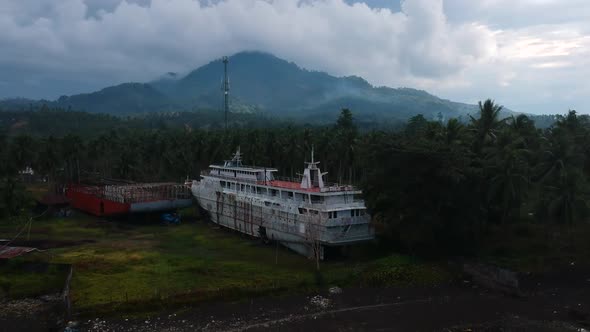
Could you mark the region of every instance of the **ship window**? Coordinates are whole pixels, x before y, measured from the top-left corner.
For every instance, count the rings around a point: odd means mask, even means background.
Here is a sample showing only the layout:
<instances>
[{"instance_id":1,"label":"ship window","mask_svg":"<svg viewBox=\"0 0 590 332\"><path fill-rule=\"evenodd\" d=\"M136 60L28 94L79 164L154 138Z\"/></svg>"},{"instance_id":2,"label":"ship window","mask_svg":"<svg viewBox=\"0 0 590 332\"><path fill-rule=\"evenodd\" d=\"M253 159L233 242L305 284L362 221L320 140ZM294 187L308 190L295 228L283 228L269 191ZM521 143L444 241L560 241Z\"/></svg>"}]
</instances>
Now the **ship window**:
<instances>
[{"instance_id":1,"label":"ship window","mask_svg":"<svg viewBox=\"0 0 590 332\"><path fill-rule=\"evenodd\" d=\"M288 195L287 194L288 198L292 199L294 195L294 193L292 192L288 192L287 191Z\"/></svg>"},{"instance_id":2,"label":"ship window","mask_svg":"<svg viewBox=\"0 0 590 332\"><path fill-rule=\"evenodd\" d=\"M311 202L314 203L322 203L323 201L323 196L315 195L311 195Z\"/></svg>"},{"instance_id":3,"label":"ship window","mask_svg":"<svg viewBox=\"0 0 590 332\"><path fill-rule=\"evenodd\" d=\"M328 218L331 219L333 218L333 216L332 212L328 212Z\"/></svg>"},{"instance_id":4,"label":"ship window","mask_svg":"<svg viewBox=\"0 0 590 332\"><path fill-rule=\"evenodd\" d=\"M273 196L277 196L278 192L276 189L271 189L271 195Z\"/></svg>"},{"instance_id":5,"label":"ship window","mask_svg":"<svg viewBox=\"0 0 590 332\"><path fill-rule=\"evenodd\" d=\"M261 194L262 192L262 188L260 187L256 187L256 192L257 194Z\"/></svg>"},{"instance_id":6,"label":"ship window","mask_svg":"<svg viewBox=\"0 0 590 332\"><path fill-rule=\"evenodd\" d=\"M333 211L333 218L337 218L337 211Z\"/></svg>"},{"instance_id":7,"label":"ship window","mask_svg":"<svg viewBox=\"0 0 590 332\"><path fill-rule=\"evenodd\" d=\"M227 187L226 186L226 182L225 181L221 181L220 183L223 188Z\"/></svg>"},{"instance_id":8,"label":"ship window","mask_svg":"<svg viewBox=\"0 0 590 332\"><path fill-rule=\"evenodd\" d=\"M245 185L243 184L241 184L240 189L241 191L245 191Z\"/></svg>"},{"instance_id":9,"label":"ship window","mask_svg":"<svg viewBox=\"0 0 590 332\"><path fill-rule=\"evenodd\" d=\"M354 217L355 215L355 210L350 210L351 214L351 217Z\"/></svg>"},{"instance_id":10,"label":"ship window","mask_svg":"<svg viewBox=\"0 0 590 332\"><path fill-rule=\"evenodd\" d=\"M306 212L307 211L303 208L298 208L300 214L305 214Z\"/></svg>"}]
</instances>

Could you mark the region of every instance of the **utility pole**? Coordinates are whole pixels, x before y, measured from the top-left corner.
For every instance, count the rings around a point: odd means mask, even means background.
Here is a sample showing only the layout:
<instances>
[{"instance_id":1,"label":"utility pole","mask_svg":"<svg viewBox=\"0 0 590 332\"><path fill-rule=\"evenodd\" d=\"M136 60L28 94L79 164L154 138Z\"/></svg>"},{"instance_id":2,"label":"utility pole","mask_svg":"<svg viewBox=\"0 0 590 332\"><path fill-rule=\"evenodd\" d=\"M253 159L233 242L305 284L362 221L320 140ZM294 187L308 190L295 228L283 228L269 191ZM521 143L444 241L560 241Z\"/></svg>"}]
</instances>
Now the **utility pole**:
<instances>
[{"instance_id":1,"label":"utility pole","mask_svg":"<svg viewBox=\"0 0 590 332\"><path fill-rule=\"evenodd\" d=\"M228 123L227 122L228 118L229 106L229 80L228 76L227 67L229 61L227 56L224 56L222 60L224 65L224 80L223 84L224 100L224 113L225 125L225 129L227 132L227 127Z\"/></svg>"}]
</instances>

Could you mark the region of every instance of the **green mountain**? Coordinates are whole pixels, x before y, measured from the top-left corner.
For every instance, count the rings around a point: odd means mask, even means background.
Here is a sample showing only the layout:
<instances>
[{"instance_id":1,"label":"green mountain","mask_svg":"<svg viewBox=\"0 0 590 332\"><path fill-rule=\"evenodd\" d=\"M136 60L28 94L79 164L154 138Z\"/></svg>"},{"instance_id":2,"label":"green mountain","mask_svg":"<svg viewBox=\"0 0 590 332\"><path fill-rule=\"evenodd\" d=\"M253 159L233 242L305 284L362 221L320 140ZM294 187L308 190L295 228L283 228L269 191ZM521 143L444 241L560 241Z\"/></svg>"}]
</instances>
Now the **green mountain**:
<instances>
[{"instance_id":1,"label":"green mountain","mask_svg":"<svg viewBox=\"0 0 590 332\"><path fill-rule=\"evenodd\" d=\"M465 116L476 111L476 106L441 99L424 91L406 88L375 87L360 77L335 77L323 72L311 71L266 53L256 52L241 52L230 57L229 64L231 111L235 113L257 113L309 122L332 122L342 108L350 108L359 120L373 119L378 120L404 120L416 114L422 114L429 119L437 118L440 114L445 118ZM63 96L48 106L115 115L131 115L177 111L190 111L198 109L221 110L223 65L218 59L181 77L174 73L168 73L159 79L149 83L127 83L106 88L93 93ZM27 103L40 103L37 101L17 100L24 110ZM8 108L0 100L0 107ZM15 105L15 100L11 100L11 105Z\"/></svg>"},{"instance_id":2,"label":"green mountain","mask_svg":"<svg viewBox=\"0 0 590 332\"><path fill-rule=\"evenodd\" d=\"M304 118L309 121L332 121L342 108L351 108L357 116L374 116L378 118L406 119L420 113L432 118L441 113L445 118L463 116L476 110L476 106L444 100L420 90L405 88L374 87L360 77L335 77L323 72L305 70L296 65L266 53L254 52L241 52L229 58L229 68L231 104L232 111L256 111L274 115L284 115L294 118ZM223 66L220 61L216 60L191 72L186 76L171 83L169 79L152 82L155 87L175 100L190 107L221 108L222 102L221 85Z\"/></svg>"},{"instance_id":3,"label":"green mountain","mask_svg":"<svg viewBox=\"0 0 590 332\"><path fill-rule=\"evenodd\" d=\"M116 115L135 114L141 113L162 112L175 110L178 106L167 96L149 84L137 83L125 83L116 86L108 87L93 93L73 95L69 97L65 96L60 97L54 104L59 107L68 108L94 113L104 113Z\"/></svg>"}]
</instances>

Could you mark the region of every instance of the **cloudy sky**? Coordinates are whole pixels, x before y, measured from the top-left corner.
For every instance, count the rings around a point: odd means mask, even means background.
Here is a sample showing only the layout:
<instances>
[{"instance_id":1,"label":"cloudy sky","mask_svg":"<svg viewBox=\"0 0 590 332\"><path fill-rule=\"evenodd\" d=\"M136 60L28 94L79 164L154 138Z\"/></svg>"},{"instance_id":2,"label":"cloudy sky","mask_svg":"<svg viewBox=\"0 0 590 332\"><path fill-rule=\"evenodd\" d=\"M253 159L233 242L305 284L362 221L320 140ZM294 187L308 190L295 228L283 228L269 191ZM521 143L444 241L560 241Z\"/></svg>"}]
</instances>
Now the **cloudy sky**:
<instances>
[{"instance_id":1,"label":"cloudy sky","mask_svg":"<svg viewBox=\"0 0 590 332\"><path fill-rule=\"evenodd\" d=\"M401 86L424 89L444 98L471 103L489 97L514 110L535 113L563 113L572 108L588 114L590 108L585 98L590 94L590 0L254 0L0 0L0 97L56 98L60 95L92 91L110 85L130 81L149 81L171 71L185 73L216 58L245 50L267 51L309 69L325 71L337 76L354 75L362 76L374 85Z\"/></svg>"}]
</instances>

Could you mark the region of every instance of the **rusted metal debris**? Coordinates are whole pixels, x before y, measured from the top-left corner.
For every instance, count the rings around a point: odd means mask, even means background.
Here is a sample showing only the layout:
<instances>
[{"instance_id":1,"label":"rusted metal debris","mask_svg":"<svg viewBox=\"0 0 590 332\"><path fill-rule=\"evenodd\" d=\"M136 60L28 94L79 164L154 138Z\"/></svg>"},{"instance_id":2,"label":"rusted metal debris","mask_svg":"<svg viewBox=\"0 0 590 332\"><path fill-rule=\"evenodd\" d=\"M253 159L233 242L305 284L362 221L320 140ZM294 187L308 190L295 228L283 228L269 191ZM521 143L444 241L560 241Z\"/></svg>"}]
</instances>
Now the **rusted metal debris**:
<instances>
[{"instance_id":1,"label":"rusted metal debris","mask_svg":"<svg viewBox=\"0 0 590 332\"><path fill-rule=\"evenodd\" d=\"M38 250L37 248L27 247L22 247L0 246L0 259L8 259L23 255L24 254L34 251Z\"/></svg>"}]
</instances>

